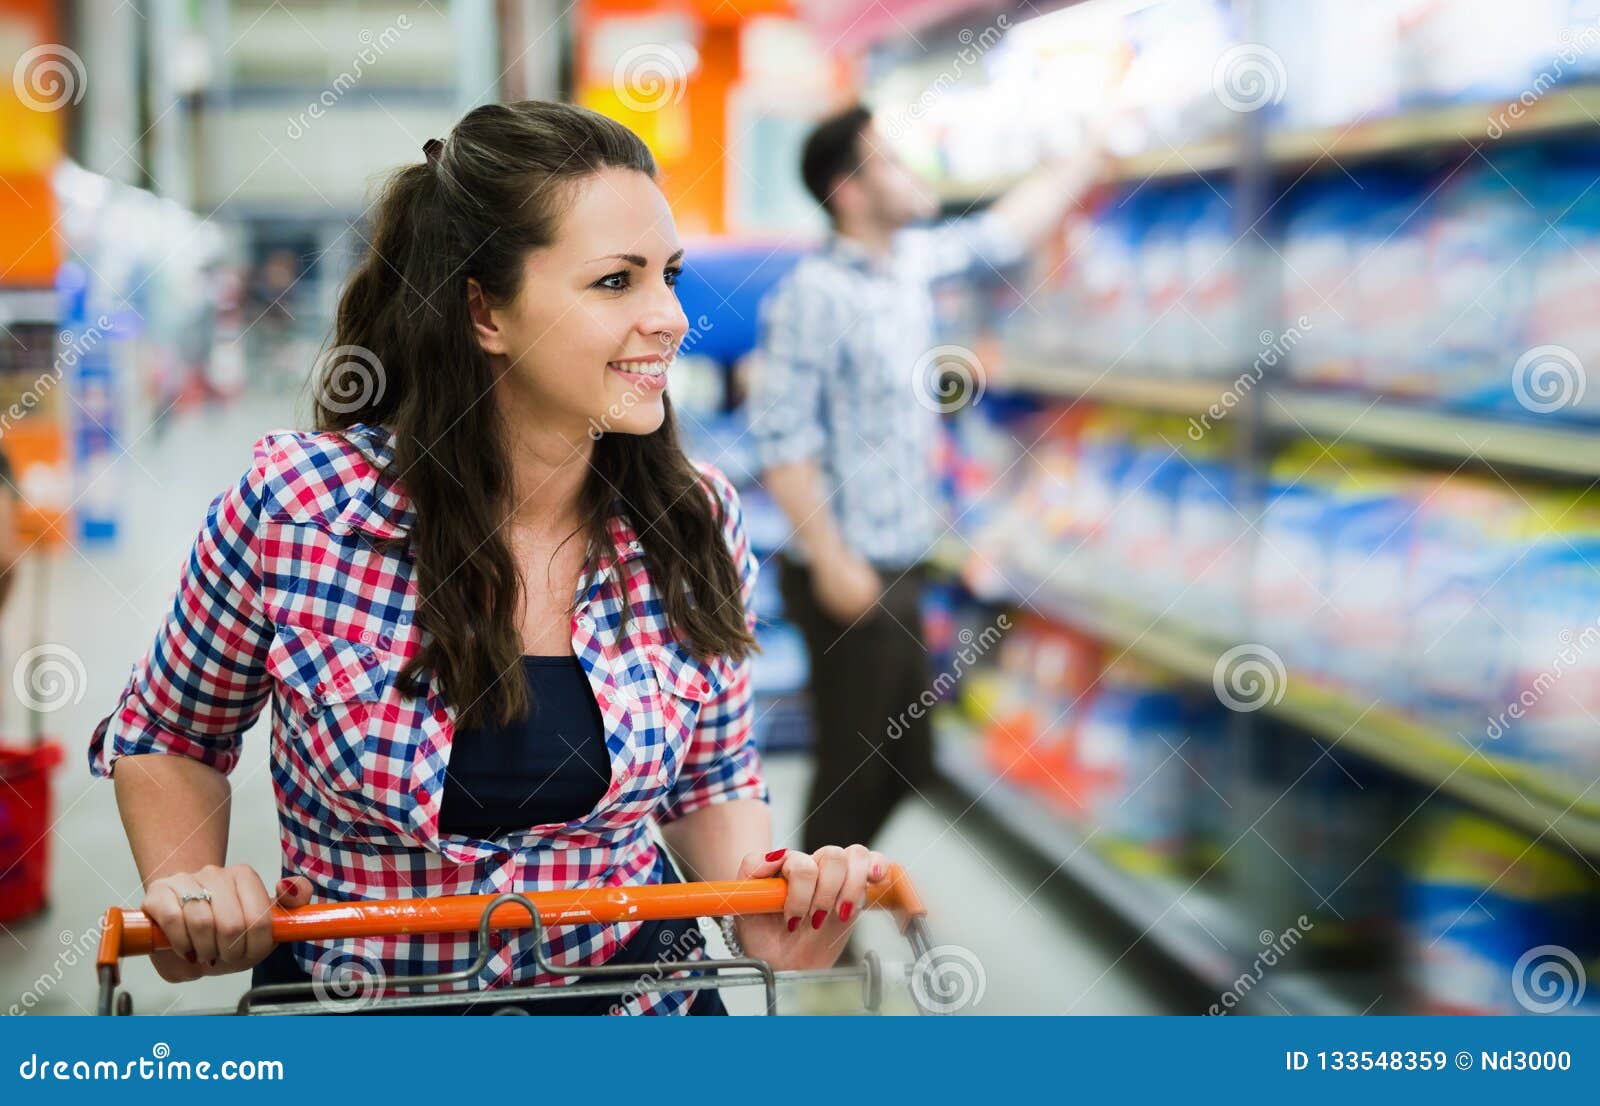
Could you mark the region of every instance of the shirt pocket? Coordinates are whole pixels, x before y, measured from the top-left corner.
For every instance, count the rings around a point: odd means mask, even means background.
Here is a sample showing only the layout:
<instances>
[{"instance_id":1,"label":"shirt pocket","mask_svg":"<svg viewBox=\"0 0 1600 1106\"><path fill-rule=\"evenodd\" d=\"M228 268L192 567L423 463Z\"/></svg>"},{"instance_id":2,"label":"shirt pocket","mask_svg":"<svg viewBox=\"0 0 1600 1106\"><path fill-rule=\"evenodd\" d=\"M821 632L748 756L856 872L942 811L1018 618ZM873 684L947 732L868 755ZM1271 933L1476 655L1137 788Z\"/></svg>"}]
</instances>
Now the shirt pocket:
<instances>
[{"instance_id":1,"label":"shirt pocket","mask_svg":"<svg viewBox=\"0 0 1600 1106\"><path fill-rule=\"evenodd\" d=\"M656 684L660 690L659 704L664 726L665 761L666 779L675 778L678 766L687 753L705 704L719 695L723 686L722 676L715 664L698 660L674 642L649 647L649 653Z\"/></svg>"},{"instance_id":2,"label":"shirt pocket","mask_svg":"<svg viewBox=\"0 0 1600 1106\"><path fill-rule=\"evenodd\" d=\"M372 756L380 703L392 676L393 660L369 645L298 626L277 624L265 665L280 686L290 749L312 775L337 792L361 792L365 769Z\"/></svg>"}]
</instances>

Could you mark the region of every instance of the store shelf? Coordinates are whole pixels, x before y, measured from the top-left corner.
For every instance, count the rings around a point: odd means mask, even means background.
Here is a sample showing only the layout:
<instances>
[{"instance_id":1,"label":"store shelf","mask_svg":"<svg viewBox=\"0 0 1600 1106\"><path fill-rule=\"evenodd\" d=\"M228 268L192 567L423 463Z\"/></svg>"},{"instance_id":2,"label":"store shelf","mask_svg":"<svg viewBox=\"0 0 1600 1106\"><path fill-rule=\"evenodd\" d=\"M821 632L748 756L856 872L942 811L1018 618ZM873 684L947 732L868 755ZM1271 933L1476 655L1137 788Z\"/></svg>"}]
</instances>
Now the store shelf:
<instances>
[{"instance_id":1,"label":"store shelf","mask_svg":"<svg viewBox=\"0 0 1600 1106\"><path fill-rule=\"evenodd\" d=\"M1322 161L1341 162L1472 142L1478 144L1600 126L1600 89L1590 84L1552 90L1531 105L1518 104L1519 119L1507 119L1509 101L1455 105L1414 111L1352 124L1269 134L1266 140L1267 158L1277 165L1294 166ZM1491 128L1497 122L1503 133L1499 139L1491 139Z\"/></svg>"},{"instance_id":2,"label":"store shelf","mask_svg":"<svg viewBox=\"0 0 1600 1106\"><path fill-rule=\"evenodd\" d=\"M1457 414L1408 402L1375 396L1332 395L1296 390L1268 391L1264 409L1266 423L1274 430L1371 445L1452 460L1470 459L1534 469L1560 476L1590 478L1600 477L1600 432L1547 420L1543 422L1520 422Z\"/></svg>"},{"instance_id":3,"label":"store shelf","mask_svg":"<svg viewBox=\"0 0 1600 1106\"><path fill-rule=\"evenodd\" d=\"M1080 365L1038 356L1008 354L989 383L994 387L1050 395L1082 398L1164 412L1186 414L1200 413L1220 401L1233 382L1189 377L1166 377L1123 366L1109 368Z\"/></svg>"},{"instance_id":4,"label":"store shelf","mask_svg":"<svg viewBox=\"0 0 1600 1106\"><path fill-rule=\"evenodd\" d=\"M1224 136L1178 147L1169 147L1114 160L1104 179L1106 183L1131 183L1145 180L1171 178L1225 170L1236 161L1236 142L1230 137ZM945 205L975 204L991 200L1024 177L1026 173L1007 173L984 178L940 182L935 188L936 197Z\"/></svg>"},{"instance_id":5,"label":"store shelf","mask_svg":"<svg viewBox=\"0 0 1600 1106\"><path fill-rule=\"evenodd\" d=\"M1282 699L1263 708L1308 734L1359 754L1548 840L1550 844L1591 856L1600 856L1600 787L1579 791L1558 774L1505 758L1487 755L1380 704L1327 688L1308 677L1289 674ZM1114 607L1091 597L1070 596L1048 587L1033 591L1034 583L1007 569L1014 594L992 598L1017 600L1030 595L1026 606L1044 615L1073 625L1110 644L1202 685L1212 682L1217 661L1228 645L1211 642L1161 619Z\"/></svg>"},{"instance_id":6,"label":"store shelf","mask_svg":"<svg viewBox=\"0 0 1600 1106\"><path fill-rule=\"evenodd\" d=\"M1508 101L1441 106L1333 126L1268 133L1264 141L1268 163L1283 168L1344 164L1407 152L1444 148L1468 143L1489 144L1600 126L1600 87L1588 84L1553 90L1531 105L1517 104L1519 118L1509 119ZM1237 163L1240 149L1233 135L1223 135L1176 147L1169 147L1115 160L1105 178L1107 183L1125 183L1226 171ZM978 180L943 182L935 191L945 204L980 203L995 197L1025 174L1011 173ZM1497 126L1500 134L1492 138L1491 129Z\"/></svg>"},{"instance_id":7,"label":"store shelf","mask_svg":"<svg viewBox=\"0 0 1600 1106\"><path fill-rule=\"evenodd\" d=\"M1566 478L1600 479L1600 431L1552 419L1525 422L1456 413L1416 402L1370 394L1337 394L1303 389L1262 387L1264 424L1270 431L1365 444L1455 462L1466 460L1528 469ZM1218 406L1227 413L1239 408L1222 403L1233 382L1162 376L1120 366L1110 370L1025 354L1006 357L993 376L991 385L1050 396L1084 398L1159 412L1196 415Z\"/></svg>"},{"instance_id":8,"label":"store shelf","mask_svg":"<svg viewBox=\"0 0 1600 1106\"><path fill-rule=\"evenodd\" d=\"M1249 957L1235 950L1249 949L1256 932L1220 898L1186 881L1130 874L1104 859L1081 833L1047 805L996 776L980 759L976 735L950 716L941 716L937 725L936 754L940 772L955 789L1113 911L1202 983L1221 992L1231 989L1243 974L1254 970ZM1305 973L1284 971L1270 974L1250 991L1243 1003L1250 1013L1349 1014L1362 1012L1331 990L1324 980Z\"/></svg>"}]
</instances>

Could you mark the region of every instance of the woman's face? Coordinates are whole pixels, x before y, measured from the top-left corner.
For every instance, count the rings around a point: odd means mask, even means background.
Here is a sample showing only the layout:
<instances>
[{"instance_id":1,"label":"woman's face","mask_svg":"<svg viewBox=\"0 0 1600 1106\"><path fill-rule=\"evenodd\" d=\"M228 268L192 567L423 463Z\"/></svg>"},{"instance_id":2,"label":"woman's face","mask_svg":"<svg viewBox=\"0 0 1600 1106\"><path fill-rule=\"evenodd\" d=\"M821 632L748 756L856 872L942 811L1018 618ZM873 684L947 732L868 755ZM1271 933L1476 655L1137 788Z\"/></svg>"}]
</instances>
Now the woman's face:
<instances>
[{"instance_id":1,"label":"woman's face","mask_svg":"<svg viewBox=\"0 0 1600 1106\"><path fill-rule=\"evenodd\" d=\"M688 328L674 289L683 254L668 205L656 183L644 173L627 169L608 169L577 182L552 244L526 256L521 290L510 304L486 309L473 296L478 338L487 352L507 359L504 382L516 391L514 410L537 412L541 425L575 439L608 433L647 434L661 426L668 367Z\"/></svg>"}]
</instances>

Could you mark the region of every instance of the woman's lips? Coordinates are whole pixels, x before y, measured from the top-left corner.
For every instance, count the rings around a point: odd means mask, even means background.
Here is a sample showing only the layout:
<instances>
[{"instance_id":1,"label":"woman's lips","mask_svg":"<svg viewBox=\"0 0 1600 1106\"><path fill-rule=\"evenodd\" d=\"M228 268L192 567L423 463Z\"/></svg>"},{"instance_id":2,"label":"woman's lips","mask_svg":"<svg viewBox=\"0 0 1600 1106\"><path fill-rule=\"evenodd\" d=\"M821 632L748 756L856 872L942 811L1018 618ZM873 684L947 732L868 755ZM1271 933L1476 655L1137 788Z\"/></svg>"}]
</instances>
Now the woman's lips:
<instances>
[{"instance_id":1,"label":"woman's lips","mask_svg":"<svg viewBox=\"0 0 1600 1106\"><path fill-rule=\"evenodd\" d=\"M671 363L671 359L651 358L638 358L608 362L607 368L629 380L630 384L642 390L659 390L665 388L667 381L667 371Z\"/></svg>"}]
</instances>

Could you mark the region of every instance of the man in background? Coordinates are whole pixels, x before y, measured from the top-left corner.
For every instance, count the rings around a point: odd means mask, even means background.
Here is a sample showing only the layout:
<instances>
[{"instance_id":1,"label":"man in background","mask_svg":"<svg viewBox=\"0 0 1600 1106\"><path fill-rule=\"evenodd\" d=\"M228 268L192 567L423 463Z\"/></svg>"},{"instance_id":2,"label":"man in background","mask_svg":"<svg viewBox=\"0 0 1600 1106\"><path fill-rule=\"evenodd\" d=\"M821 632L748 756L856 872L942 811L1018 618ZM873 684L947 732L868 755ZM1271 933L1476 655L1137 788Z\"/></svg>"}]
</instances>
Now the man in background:
<instances>
[{"instance_id":1,"label":"man in background","mask_svg":"<svg viewBox=\"0 0 1600 1106\"><path fill-rule=\"evenodd\" d=\"M1034 172L979 215L928 228L911 227L938 214L932 190L890 150L863 107L857 106L820 122L803 145L801 172L805 185L830 218L831 232L820 251L803 259L762 303L759 344L749 399L752 433L766 486L792 525L792 538L778 566L785 609L804 637L809 655L816 727L815 764L801 849L874 840L901 798L932 775L931 734L926 716L889 729L931 685L919 611L923 566L938 535L934 454L938 432L936 406L916 394L920 366L936 345L931 283L943 277L1016 263L1058 223L1098 174L1098 156Z\"/></svg>"}]
</instances>

